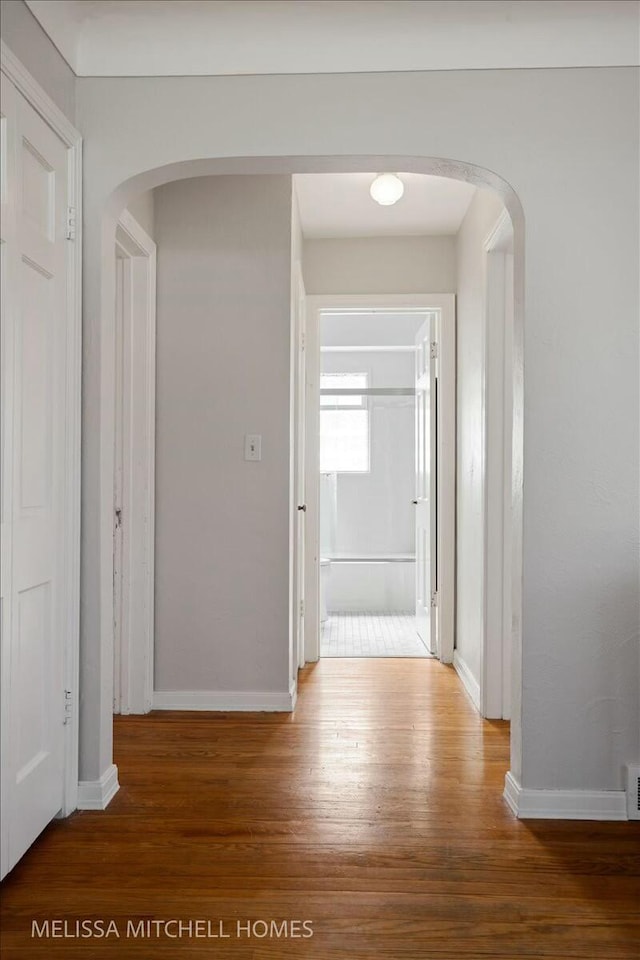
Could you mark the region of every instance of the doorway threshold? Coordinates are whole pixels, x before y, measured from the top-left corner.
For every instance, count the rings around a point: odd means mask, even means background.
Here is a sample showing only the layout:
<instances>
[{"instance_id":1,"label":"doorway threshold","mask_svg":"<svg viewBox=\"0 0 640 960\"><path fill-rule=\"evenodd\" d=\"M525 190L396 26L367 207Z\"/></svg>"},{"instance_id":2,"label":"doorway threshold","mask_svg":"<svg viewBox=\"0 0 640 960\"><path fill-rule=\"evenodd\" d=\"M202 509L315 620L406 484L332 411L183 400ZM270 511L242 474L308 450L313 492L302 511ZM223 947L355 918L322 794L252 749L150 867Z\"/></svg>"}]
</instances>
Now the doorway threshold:
<instances>
[{"instance_id":1,"label":"doorway threshold","mask_svg":"<svg viewBox=\"0 0 640 960\"><path fill-rule=\"evenodd\" d=\"M430 654L417 632L415 614L410 612L392 612L358 611L356 612L330 612L327 621L322 623L320 650L321 657L367 657L432 658Z\"/></svg>"}]
</instances>

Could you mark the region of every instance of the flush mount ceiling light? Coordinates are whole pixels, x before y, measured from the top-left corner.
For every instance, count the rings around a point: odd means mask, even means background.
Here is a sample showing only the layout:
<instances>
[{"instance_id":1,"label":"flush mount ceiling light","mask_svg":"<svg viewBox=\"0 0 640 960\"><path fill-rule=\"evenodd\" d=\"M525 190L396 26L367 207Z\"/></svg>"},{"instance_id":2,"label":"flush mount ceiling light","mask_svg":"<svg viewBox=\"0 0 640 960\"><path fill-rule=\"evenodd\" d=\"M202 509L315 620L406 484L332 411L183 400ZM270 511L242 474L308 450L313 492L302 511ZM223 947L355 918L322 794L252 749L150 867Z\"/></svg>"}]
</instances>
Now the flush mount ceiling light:
<instances>
[{"instance_id":1,"label":"flush mount ceiling light","mask_svg":"<svg viewBox=\"0 0 640 960\"><path fill-rule=\"evenodd\" d=\"M372 183L370 187L370 195L379 205L393 205L403 196L404 190L404 184L397 175L390 173L385 173L377 176Z\"/></svg>"}]
</instances>

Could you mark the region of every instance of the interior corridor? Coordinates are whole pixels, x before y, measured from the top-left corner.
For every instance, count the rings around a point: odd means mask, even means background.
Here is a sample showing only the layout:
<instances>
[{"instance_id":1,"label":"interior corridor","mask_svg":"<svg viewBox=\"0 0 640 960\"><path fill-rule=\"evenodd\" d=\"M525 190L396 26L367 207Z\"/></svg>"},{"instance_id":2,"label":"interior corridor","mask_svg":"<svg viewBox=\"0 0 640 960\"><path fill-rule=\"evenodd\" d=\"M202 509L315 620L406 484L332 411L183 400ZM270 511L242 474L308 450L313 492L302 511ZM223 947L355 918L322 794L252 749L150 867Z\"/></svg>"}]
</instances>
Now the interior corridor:
<instances>
[{"instance_id":1,"label":"interior corridor","mask_svg":"<svg viewBox=\"0 0 640 960\"><path fill-rule=\"evenodd\" d=\"M328 659L303 670L295 714L166 713L115 717L115 755L122 787L105 812L80 812L52 823L2 885L3 959L18 960L171 958L223 956L229 960L300 957L322 960L423 960L614 958L636 960L640 923L637 912L640 881L632 866L640 838L635 823L516 821L500 795L509 759L509 724L480 720L454 671L435 660ZM223 921L230 940L161 937L145 941L125 937L127 920L145 918ZM122 935L99 940L32 938L32 920L89 918L114 918ZM236 936L236 923L257 920L312 920L313 937L280 939Z\"/></svg>"}]
</instances>

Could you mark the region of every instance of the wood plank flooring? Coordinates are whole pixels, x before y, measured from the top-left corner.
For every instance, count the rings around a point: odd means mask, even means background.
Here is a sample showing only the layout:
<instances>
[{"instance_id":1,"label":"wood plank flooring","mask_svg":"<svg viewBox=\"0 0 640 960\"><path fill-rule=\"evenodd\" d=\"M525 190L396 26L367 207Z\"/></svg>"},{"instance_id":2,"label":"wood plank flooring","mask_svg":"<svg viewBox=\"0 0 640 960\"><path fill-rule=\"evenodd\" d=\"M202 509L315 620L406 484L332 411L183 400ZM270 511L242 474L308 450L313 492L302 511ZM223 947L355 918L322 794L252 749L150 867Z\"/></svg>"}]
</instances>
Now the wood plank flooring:
<instances>
[{"instance_id":1,"label":"wood plank flooring","mask_svg":"<svg viewBox=\"0 0 640 960\"><path fill-rule=\"evenodd\" d=\"M181 958L352 960L521 960L639 960L640 832L638 823L516 822L501 798L504 777L508 764L508 724L480 721L453 671L433 660L326 660L303 671L298 705L293 715L172 713L116 718L115 750L122 788L105 813L83 812L52 824L2 885L2 960ZM74 921L115 919L121 937L31 939L32 920ZM170 937L176 925L151 938L126 938L127 920L212 920L210 931L231 934L228 938ZM247 921L311 920L313 937L264 937L260 922L247 937Z\"/></svg>"}]
</instances>

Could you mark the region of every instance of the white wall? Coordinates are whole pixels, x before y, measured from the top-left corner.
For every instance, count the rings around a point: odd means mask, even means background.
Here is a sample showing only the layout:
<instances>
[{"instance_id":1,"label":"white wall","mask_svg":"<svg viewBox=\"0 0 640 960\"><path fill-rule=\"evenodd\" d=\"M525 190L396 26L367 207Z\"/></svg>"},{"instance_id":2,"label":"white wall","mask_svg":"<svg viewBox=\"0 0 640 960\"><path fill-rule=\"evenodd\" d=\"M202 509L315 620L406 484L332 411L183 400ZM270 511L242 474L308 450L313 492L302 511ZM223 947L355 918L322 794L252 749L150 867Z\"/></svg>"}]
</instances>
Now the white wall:
<instances>
[{"instance_id":1,"label":"white wall","mask_svg":"<svg viewBox=\"0 0 640 960\"><path fill-rule=\"evenodd\" d=\"M22 0L3 0L0 6L1 28L2 39L71 122L75 124L76 106L75 75L26 5Z\"/></svg>"},{"instance_id":2,"label":"white wall","mask_svg":"<svg viewBox=\"0 0 640 960\"><path fill-rule=\"evenodd\" d=\"M370 445L370 473L339 473L337 480L336 555L352 555L365 556L414 553L415 528L412 503L415 486L415 413L413 397L371 397L366 400L369 411ZM412 387L415 381L414 355L410 353L329 352L322 354L322 372L338 372L368 373L370 387Z\"/></svg>"},{"instance_id":3,"label":"white wall","mask_svg":"<svg viewBox=\"0 0 640 960\"><path fill-rule=\"evenodd\" d=\"M111 761L110 646L112 607L109 498L113 439L113 354L111 340L114 281L111 265L115 216L136 192L194 172L331 172L370 169L373 156L388 168L462 177L497 189L515 220L517 314L524 355L524 466L518 461L515 479L522 478L524 522L522 657L516 656L517 681L512 726L512 769L526 788L620 790L623 764L640 752L638 660L638 285L638 71L630 67L308 76L113 79L95 78L78 80L79 113L88 148L85 155L84 365L81 776L94 780ZM289 282L282 314L288 314ZM288 515L280 518L286 538Z\"/></svg>"},{"instance_id":4,"label":"white wall","mask_svg":"<svg viewBox=\"0 0 640 960\"><path fill-rule=\"evenodd\" d=\"M156 690L288 691L289 571L289 408L291 181L289 176L195 178L161 187L156 193L156 233L158 244L156 517ZM262 462L243 461L244 434L262 434Z\"/></svg>"},{"instance_id":5,"label":"white wall","mask_svg":"<svg viewBox=\"0 0 640 960\"><path fill-rule=\"evenodd\" d=\"M380 294L425 292L434 293L454 292L455 288L455 238L447 236L417 237L330 239L305 240L304 245L304 274L307 294Z\"/></svg>"},{"instance_id":6,"label":"white wall","mask_svg":"<svg viewBox=\"0 0 640 960\"><path fill-rule=\"evenodd\" d=\"M139 194L130 201L127 208L130 213L148 235L155 240L155 221L154 198L154 191L150 190Z\"/></svg>"},{"instance_id":7,"label":"white wall","mask_svg":"<svg viewBox=\"0 0 640 960\"><path fill-rule=\"evenodd\" d=\"M489 191L478 190L461 225L457 240L457 471L456 511L457 515L456 572L456 626L455 645L457 653L478 683L480 679L484 611L483 604L484 560L484 393L485 347L484 304L485 287L483 243L503 211L503 207L498 197Z\"/></svg>"},{"instance_id":8,"label":"white wall","mask_svg":"<svg viewBox=\"0 0 640 960\"><path fill-rule=\"evenodd\" d=\"M322 330L322 344L326 346L357 346L363 344L383 346L415 346L416 333L424 318L405 312L394 313L385 309L385 312L348 314L334 312L323 315L321 322Z\"/></svg>"}]
</instances>

